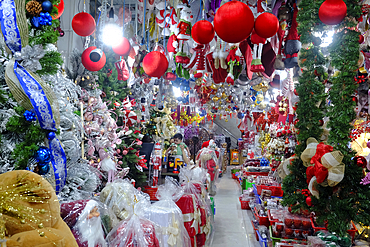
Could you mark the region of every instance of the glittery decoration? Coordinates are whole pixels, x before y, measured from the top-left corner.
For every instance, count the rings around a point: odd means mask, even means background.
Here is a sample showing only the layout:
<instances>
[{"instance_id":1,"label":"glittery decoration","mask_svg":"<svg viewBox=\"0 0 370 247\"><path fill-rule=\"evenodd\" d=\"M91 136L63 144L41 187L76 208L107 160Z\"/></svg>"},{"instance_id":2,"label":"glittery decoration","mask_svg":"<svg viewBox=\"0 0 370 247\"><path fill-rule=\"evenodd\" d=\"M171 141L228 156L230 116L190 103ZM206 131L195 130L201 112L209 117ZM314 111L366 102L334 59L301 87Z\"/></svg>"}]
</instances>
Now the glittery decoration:
<instances>
[{"instance_id":1,"label":"glittery decoration","mask_svg":"<svg viewBox=\"0 0 370 247\"><path fill-rule=\"evenodd\" d=\"M40 163L43 164L48 163L50 162L52 158L50 150L46 147L40 147L37 151L35 155L35 159Z\"/></svg>"},{"instance_id":2,"label":"glittery decoration","mask_svg":"<svg viewBox=\"0 0 370 247\"><path fill-rule=\"evenodd\" d=\"M23 115L25 117L26 121L30 122L35 121L37 120L36 115L36 114L30 111L26 110Z\"/></svg>"},{"instance_id":3,"label":"glittery decoration","mask_svg":"<svg viewBox=\"0 0 370 247\"><path fill-rule=\"evenodd\" d=\"M3 214L2 216L2 213L0 213L0 240L5 239L6 228L5 227L5 222L2 218Z\"/></svg>"},{"instance_id":4,"label":"glittery decoration","mask_svg":"<svg viewBox=\"0 0 370 247\"><path fill-rule=\"evenodd\" d=\"M19 63L25 68L33 72L35 72L42 69L42 67L39 61L40 59L44 57L45 53L44 49L42 45L36 45L32 47L28 45L24 47L23 47L21 51L14 54L15 59L22 62Z\"/></svg>"},{"instance_id":5,"label":"glittery decoration","mask_svg":"<svg viewBox=\"0 0 370 247\"><path fill-rule=\"evenodd\" d=\"M47 25L51 26L52 22L52 18L49 13L42 13L44 12L40 13L40 18L39 16L40 20L39 18L40 25Z\"/></svg>"}]
</instances>

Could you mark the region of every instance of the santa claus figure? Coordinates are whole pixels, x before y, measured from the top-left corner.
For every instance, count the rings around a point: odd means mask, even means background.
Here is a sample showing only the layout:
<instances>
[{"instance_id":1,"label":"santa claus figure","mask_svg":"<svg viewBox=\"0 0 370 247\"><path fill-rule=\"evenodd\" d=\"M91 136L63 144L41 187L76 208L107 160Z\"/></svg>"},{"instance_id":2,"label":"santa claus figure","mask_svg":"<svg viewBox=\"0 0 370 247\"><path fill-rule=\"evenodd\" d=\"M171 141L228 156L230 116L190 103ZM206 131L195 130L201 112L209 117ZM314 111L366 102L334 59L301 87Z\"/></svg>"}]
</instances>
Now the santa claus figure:
<instances>
[{"instance_id":1,"label":"santa claus figure","mask_svg":"<svg viewBox=\"0 0 370 247\"><path fill-rule=\"evenodd\" d=\"M72 232L75 237L79 247L107 247L106 241L105 241L103 228L98 207L98 202L93 200L80 200L72 202L61 204L61 216L70 228Z\"/></svg>"},{"instance_id":2,"label":"santa claus figure","mask_svg":"<svg viewBox=\"0 0 370 247\"><path fill-rule=\"evenodd\" d=\"M209 140L211 141L204 142L202 146L202 148L198 153L196 157L196 163L199 167L203 167L204 168L208 171L207 178L207 188L210 195L212 196L216 194L215 188L215 181L218 175L219 165L218 167L219 157L219 151L216 150L216 146L214 140Z\"/></svg>"}]
</instances>

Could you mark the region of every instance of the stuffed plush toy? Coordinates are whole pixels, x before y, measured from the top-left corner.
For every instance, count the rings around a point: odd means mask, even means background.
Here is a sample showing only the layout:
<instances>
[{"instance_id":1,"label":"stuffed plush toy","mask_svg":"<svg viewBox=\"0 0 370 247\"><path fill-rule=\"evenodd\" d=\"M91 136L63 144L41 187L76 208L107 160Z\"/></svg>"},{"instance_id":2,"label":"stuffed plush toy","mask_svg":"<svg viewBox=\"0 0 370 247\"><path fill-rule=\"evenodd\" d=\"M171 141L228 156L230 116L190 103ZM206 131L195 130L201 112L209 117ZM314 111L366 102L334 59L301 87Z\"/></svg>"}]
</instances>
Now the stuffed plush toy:
<instances>
[{"instance_id":1,"label":"stuffed plush toy","mask_svg":"<svg viewBox=\"0 0 370 247\"><path fill-rule=\"evenodd\" d=\"M6 245L9 247L76 247L78 246L69 228L60 216L60 206L56 195L52 186L43 178L34 172L18 170L5 173L0 175L0 211L3 215L0 218L0 229L2 229L1 220L5 225L5 233ZM3 233L0 232L0 238Z\"/></svg>"}]
</instances>

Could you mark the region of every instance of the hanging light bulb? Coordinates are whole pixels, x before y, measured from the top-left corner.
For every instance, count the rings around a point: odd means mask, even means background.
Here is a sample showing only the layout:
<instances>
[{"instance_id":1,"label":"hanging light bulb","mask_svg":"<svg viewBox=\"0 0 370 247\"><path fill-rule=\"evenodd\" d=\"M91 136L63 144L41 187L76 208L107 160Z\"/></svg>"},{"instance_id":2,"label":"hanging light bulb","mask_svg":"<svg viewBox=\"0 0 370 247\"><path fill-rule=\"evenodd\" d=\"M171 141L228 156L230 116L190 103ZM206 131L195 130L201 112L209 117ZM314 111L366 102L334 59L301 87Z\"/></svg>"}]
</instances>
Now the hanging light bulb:
<instances>
[{"instance_id":1,"label":"hanging light bulb","mask_svg":"<svg viewBox=\"0 0 370 247\"><path fill-rule=\"evenodd\" d=\"M123 35L123 31L122 28L117 25L114 21L114 9L113 0L111 0L111 5L110 9L108 13L109 21L105 26L103 29L102 34L102 42L108 46L118 46L121 41Z\"/></svg>"}]
</instances>

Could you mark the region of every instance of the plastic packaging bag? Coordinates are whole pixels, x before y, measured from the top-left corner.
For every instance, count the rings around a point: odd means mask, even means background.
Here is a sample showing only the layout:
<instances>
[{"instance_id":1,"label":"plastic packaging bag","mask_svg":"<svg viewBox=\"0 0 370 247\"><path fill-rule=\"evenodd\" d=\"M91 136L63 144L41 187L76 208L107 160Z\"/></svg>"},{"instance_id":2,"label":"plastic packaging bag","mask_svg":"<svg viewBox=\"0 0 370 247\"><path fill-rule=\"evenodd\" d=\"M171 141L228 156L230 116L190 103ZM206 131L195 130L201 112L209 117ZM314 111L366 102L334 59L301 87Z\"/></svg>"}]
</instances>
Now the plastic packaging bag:
<instances>
[{"instance_id":1,"label":"plastic packaging bag","mask_svg":"<svg viewBox=\"0 0 370 247\"><path fill-rule=\"evenodd\" d=\"M72 232L75 237L77 242L80 247L107 247L105 239L106 234L110 231L115 220L115 216L111 213L105 205L97 201L93 200L79 200L61 204L61 216L70 228Z\"/></svg>"},{"instance_id":2,"label":"plastic packaging bag","mask_svg":"<svg viewBox=\"0 0 370 247\"><path fill-rule=\"evenodd\" d=\"M156 229L157 237L160 243L160 247L191 247L191 242L187 231L184 226L183 217L181 209L176 205L175 201L179 200L183 194L183 190L175 180L171 177L166 177L165 184L159 186L156 196L159 201L155 203L149 208L146 210L145 215L146 218L152 221L157 225Z\"/></svg>"},{"instance_id":3,"label":"plastic packaging bag","mask_svg":"<svg viewBox=\"0 0 370 247\"><path fill-rule=\"evenodd\" d=\"M122 205L128 215L127 219L122 221L110 232L106 238L108 242L110 247L160 247L159 242L156 236L155 227L153 222L144 218L145 210L151 206L150 199L148 195L137 190L132 186L132 188L126 187L130 190L124 192L122 198L114 198L119 201L119 205Z\"/></svg>"},{"instance_id":4,"label":"plastic packaging bag","mask_svg":"<svg viewBox=\"0 0 370 247\"><path fill-rule=\"evenodd\" d=\"M188 232L192 242L192 246L194 246L194 242L196 242L197 246L200 247L210 243L213 236L212 228L214 219L213 218L213 212L211 208L211 201L205 189L204 185L200 181L192 180L192 170L183 167L180 171L179 178L183 189L185 193L176 203L183 212L184 224Z\"/></svg>"},{"instance_id":5,"label":"plastic packaging bag","mask_svg":"<svg viewBox=\"0 0 370 247\"><path fill-rule=\"evenodd\" d=\"M100 201L107 205L107 207L111 209L119 220L127 219L130 215L128 211L127 212L127 207L132 207L132 201L134 200L130 201L136 190L132 184L127 180L118 179L113 182L107 184L100 194Z\"/></svg>"}]
</instances>

